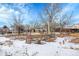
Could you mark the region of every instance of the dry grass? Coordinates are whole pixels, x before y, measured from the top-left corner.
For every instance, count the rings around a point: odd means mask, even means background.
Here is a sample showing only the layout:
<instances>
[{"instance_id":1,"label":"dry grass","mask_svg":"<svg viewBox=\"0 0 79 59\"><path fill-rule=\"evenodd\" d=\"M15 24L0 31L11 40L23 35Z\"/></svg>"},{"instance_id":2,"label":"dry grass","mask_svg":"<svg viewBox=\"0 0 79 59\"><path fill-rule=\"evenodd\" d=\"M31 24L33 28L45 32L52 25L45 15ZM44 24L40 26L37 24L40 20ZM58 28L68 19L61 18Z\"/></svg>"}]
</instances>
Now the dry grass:
<instances>
[{"instance_id":1,"label":"dry grass","mask_svg":"<svg viewBox=\"0 0 79 59\"><path fill-rule=\"evenodd\" d=\"M79 43L79 33L72 33L66 34L68 33L64 33L56 35L59 37L64 37L69 36L77 38L72 40L69 42L75 43ZM10 34L7 36L5 37L15 37L17 39L27 39L27 35L26 34L22 35L17 36L19 35L10 35ZM32 34L32 38L40 38L41 39L46 37L46 35L44 34ZM53 42L55 39L56 38L46 38L48 42Z\"/></svg>"},{"instance_id":2,"label":"dry grass","mask_svg":"<svg viewBox=\"0 0 79 59\"><path fill-rule=\"evenodd\" d=\"M76 38L70 41L72 43L79 43L79 38Z\"/></svg>"},{"instance_id":3,"label":"dry grass","mask_svg":"<svg viewBox=\"0 0 79 59\"><path fill-rule=\"evenodd\" d=\"M69 35L67 34L63 34L63 33L56 36L60 37L64 37Z\"/></svg>"},{"instance_id":4,"label":"dry grass","mask_svg":"<svg viewBox=\"0 0 79 59\"><path fill-rule=\"evenodd\" d=\"M76 38L72 40L69 42L74 43L79 43L79 33L70 33L69 36L74 37Z\"/></svg>"},{"instance_id":5,"label":"dry grass","mask_svg":"<svg viewBox=\"0 0 79 59\"><path fill-rule=\"evenodd\" d=\"M69 36L78 37L79 37L79 33L70 33Z\"/></svg>"},{"instance_id":6,"label":"dry grass","mask_svg":"<svg viewBox=\"0 0 79 59\"><path fill-rule=\"evenodd\" d=\"M77 37L78 38L79 37L79 33L68 33L70 34L64 33L66 34L63 33L56 36L61 37L65 37L66 36Z\"/></svg>"}]
</instances>

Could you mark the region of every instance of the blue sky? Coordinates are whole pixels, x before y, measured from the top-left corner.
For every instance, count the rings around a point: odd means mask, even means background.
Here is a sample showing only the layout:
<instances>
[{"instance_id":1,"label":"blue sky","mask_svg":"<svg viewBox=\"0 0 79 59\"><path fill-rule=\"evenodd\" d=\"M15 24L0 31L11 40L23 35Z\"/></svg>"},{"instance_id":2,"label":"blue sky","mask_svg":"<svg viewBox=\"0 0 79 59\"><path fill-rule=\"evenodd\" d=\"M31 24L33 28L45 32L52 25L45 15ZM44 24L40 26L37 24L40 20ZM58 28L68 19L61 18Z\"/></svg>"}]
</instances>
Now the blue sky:
<instances>
[{"instance_id":1,"label":"blue sky","mask_svg":"<svg viewBox=\"0 0 79 59\"><path fill-rule=\"evenodd\" d=\"M19 14L18 9L20 9L24 14L23 18L24 16L23 20L24 18L24 24L27 24L33 21L38 18L39 21L38 14L41 13L39 12L43 10L43 6L44 7L48 4L43 3L39 3L27 4L22 4L24 3L19 4L15 4L9 3L11 4L7 3L5 4L4 2L4 4L0 4L0 27L4 26L2 25L6 25L10 26L8 25L12 23L12 14L18 15ZM79 4L77 3L63 3L62 5L61 3L62 13L63 14L67 13L70 14L73 10L73 15L72 22L73 24L78 23L79 23Z\"/></svg>"}]
</instances>

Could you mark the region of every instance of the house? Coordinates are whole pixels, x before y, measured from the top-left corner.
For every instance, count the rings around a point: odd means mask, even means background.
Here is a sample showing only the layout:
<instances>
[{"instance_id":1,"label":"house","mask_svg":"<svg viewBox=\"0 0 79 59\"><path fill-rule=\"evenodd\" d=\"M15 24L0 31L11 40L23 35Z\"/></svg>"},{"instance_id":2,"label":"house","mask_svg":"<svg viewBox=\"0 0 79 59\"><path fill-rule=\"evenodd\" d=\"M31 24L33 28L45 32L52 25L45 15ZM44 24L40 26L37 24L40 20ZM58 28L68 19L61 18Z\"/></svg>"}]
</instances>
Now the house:
<instances>
[{"instance_id":1,"label":"house","mask_svg":"<svg viewBox=\"0 0 79 59\"><path fill-rule=\"evenodd\" d=\"M0 34L3 34L11 32L10 31L10 29L6 26L2 26L4 27L0 28Z\"/></svg>"},{"instance_id":2,"label":"house","mask_svg":"<svg viewBox=\"0 0 79 59\"><path fill-rule=\"evenodd\" d=\"M68 31L73 32L79 32L79 24L75 24L71 26L68 26L64 27L63 31L64 29L66 32L70 32Z\"/></svg>"}]
</instances>

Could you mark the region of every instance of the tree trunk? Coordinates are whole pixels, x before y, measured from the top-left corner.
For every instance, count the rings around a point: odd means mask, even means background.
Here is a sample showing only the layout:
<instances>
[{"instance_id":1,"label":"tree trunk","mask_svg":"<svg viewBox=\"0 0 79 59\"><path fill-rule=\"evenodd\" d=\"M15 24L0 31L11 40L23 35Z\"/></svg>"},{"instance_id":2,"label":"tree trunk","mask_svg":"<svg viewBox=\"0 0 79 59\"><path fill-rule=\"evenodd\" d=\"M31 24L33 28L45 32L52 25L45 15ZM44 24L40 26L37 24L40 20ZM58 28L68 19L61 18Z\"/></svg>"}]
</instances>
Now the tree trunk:
<instances>
[{"instance_id":1,"label":"tree trunk","mask_svg":"<svg viewBox=\"0 0 79 59\"><path fill-rule=\"evenodd\" d=\"M48 34L51 34L50 27L50 22L48 20L48 24L47 31L48 29Z\"/></svg>"}]
</instances>

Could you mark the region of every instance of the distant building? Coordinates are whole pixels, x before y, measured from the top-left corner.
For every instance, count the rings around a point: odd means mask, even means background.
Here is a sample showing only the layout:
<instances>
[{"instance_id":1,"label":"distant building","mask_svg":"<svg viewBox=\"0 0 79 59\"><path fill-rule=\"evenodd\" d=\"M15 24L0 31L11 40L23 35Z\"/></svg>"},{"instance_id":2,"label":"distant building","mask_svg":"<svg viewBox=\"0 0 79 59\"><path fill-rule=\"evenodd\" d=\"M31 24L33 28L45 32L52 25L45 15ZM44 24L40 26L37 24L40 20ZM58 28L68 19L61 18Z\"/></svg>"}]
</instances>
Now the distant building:
<instances>
[{"instance_id":1,"label":"distant building","mask_svg":"<svg viewBox=\"0 0 79 59\"><path fill-rule=\"evenodd\" d=\"M64 30L74 32L79 32L79 24L75 24L71 26L68 26L64 27L63 31Z\"/></svg>"},{"instance_id":2,"label":"distant building","mask_svg":"<svg viewBox=\"0 0 79 59\"><path fill-rule=\"evenodd\" d=\"M79 24L76 24L72 26L72 28L79 29Z\"/></svg>"},{"instance_id":3,"label":"distant building","mask_svg":"<svg viewBox=\"0 0 79 59\"><path fill-rule=\"evenodd\" d=\"M10 29L6 26L2 26L4 27L0 28L0 34L3 34L11 32L10 31Z\"/></svg>"}]
</instances>

